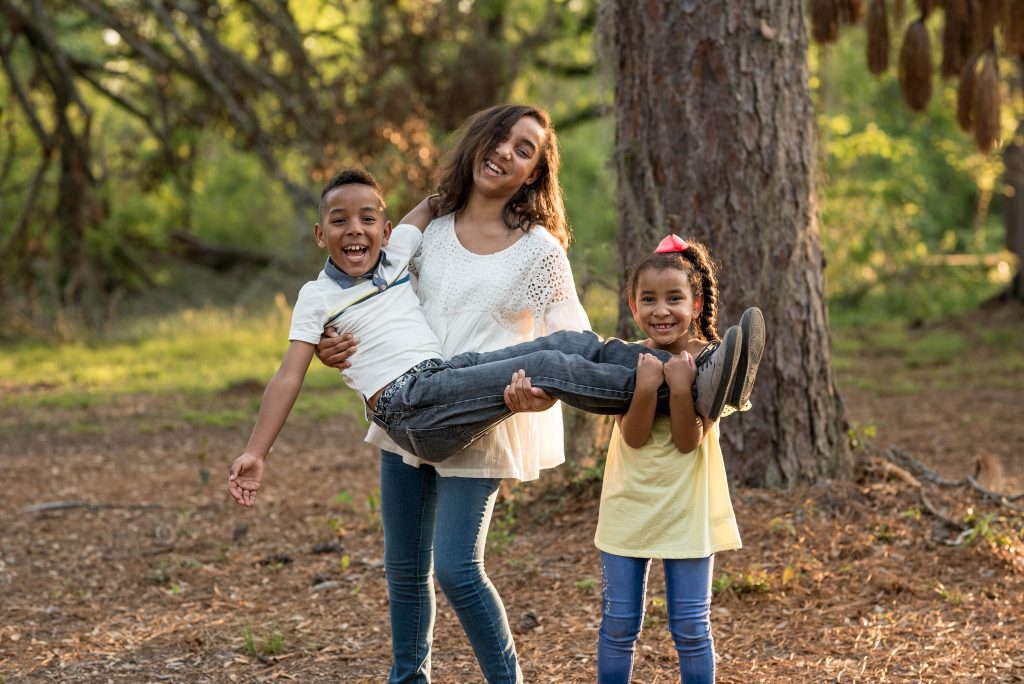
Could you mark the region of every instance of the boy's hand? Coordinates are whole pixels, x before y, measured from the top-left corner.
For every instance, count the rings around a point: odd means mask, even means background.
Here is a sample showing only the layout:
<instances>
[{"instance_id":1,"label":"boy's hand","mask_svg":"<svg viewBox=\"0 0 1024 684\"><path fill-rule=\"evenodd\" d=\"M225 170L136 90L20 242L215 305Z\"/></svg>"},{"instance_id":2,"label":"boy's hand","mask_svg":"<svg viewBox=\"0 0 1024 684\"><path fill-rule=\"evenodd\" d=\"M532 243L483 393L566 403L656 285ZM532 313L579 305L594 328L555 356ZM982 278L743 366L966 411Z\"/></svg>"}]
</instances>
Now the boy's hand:
<instances>
[{"instance_id":1,"label":"boy's hand","mask_svg":"<svg viewBox=\"0 0 1024 684\"><path fill-rule=\"evenodd\" d=\"M644 353L637 358L635 392L656 392L661 385L665 377L665 370L663 362L652 354Z\"/></svg>"},{"instance_id":2,"label":"boy's hand","mask_svg":"<svg viewBox=\"0 0 1024 684\"><path fill-rule=\"evenodd\" d=\"M664 376L672 392L689 392L697 374L695 359L685 350L675 356L664 365Z\"/></svg>"},{"instance_id":3,"label":"boy's hand","mask_svg":"<svg viewBox=\"0 0 1024 684\"><path fill-rule=\"evenodd\" d=\"M556 400L541 388L533 388L530 379L522 369L513 374L511 381L504 391L504 400L507 407L514 413L543 411L553 406Z\"/></svg>"},{"instance_id":4,"label":"boy's hand","mask_svg":"<svg viewBox=\"0 0 1024 684\"><path fill-rule=\"evenodd\" d=\"M328 326L316 347L316 355L323 364L329 367L341 370L351 367L351 362L347 360L354 354L359 340L349 333L338 335L334 328Z\"/></svg>"},{"instance_id":5,"label":"boy's hand","mask_svg":"<svg viewBox=\"0 0 1024 684\"><path fill-rule=\"evenodd\" d=\"M264 460L252 454L245 453L234 461L229 471L228 490L233 499L240 505L251 507L255 504L255 493L260 487L264 472Z\"/></svg>"}]
</instances>

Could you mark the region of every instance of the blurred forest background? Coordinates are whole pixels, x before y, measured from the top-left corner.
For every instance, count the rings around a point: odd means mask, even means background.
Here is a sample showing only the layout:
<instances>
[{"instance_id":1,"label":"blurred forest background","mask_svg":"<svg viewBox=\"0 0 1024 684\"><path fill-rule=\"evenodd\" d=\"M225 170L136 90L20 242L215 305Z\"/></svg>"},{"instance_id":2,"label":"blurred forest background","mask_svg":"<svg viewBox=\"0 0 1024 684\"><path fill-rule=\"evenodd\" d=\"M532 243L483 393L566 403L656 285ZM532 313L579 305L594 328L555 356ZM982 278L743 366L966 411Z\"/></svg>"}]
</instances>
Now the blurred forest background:
<instances>
[{"instance_id":1,"label":"blurred forest background","mask_svg":"<svg viewBox=\"0 0 1024 684\"><path fill-rule=\"evenodd\" d=\"M32 342L59 335L73 341L80 356L96 345L141 344L159 331L201 344L217 335L230 355L247 346L238 371L243 378L270 373L290 303L300 283L316 274L322 260L310 237L319 185L337 169L354 164L370 168L384 183L394 219L430 188L430 176L450 136L467 115L494 102L529 101L549 108L560 132L566 200L575 238L570 253L580 294L599 332L614 331L620 269L615 251L614 71L601 38L602 9L596 0L431 0L281 3L264 0L146 0L0 0L0 294L7 347L4 375L59 385L76 397L91 386L131 392L174 373L129 366L127 352L92 372L63 366ZM833 325L875 327L936 320L974 309L1006 289L1017 270L1016 257L1005 248L1008 196L1002 147L983 154L957 124L957 79L934 77L934 93L919 114L902 103L896 66L875 77L865 64L866 33L858 26L826 36L815 24L813 42L809 54L818 136L818 184L827 291ZM999 128L1006 145L1021 137L1020 59L1000 56ZM903 9L889 19L894 56L905 26L918 17ZM208 376L232 382L226 358L213 358ZM924 24L941 46L945 24L937 18ZM168 386L185 389L204 382L167 378Z\"/></svg>"},{"instance_id":2,"label":"blurred forest background","mask_svg":"<svg viewBox=\"0 0 1024 684\"><path fill-rule=\"evenodd\" d=\"M599 15L596 1L296 2L171 0L131 3L91 0L1 1L3 78L0 82L0 235L5 337L124 331L126 317L165 316L183 308L268 306L277 290L289 296L321 263L310 236L318 187L329 174L346 165L365 165L383 180L395 218L423 193L447 139L468 114L497 101L530 101L549 108L556 120L563 148L563 182L575 238L571 255L582 295L600 327L608 327L608 299L617 293L613 153L612 71L602 67L594 37ZM895 67L876 79L865 66L865 31L847 30L831 46L812 45L809 57L817 109L821 209L828 289L835 321L869 320L879 315L927 319L976 306L1006 285L1016 265L1004 251L1004 167L1000 149L983 155L956 125L956 79L939 80L926 111L916 115L902 103ZM1011 138L1021 116L1017 65L1004 58L1002 129ZM935 20L934 43L941 44L942 22Z\"/></svg>"},{"instance_id":3,"label":"blurred forest background","mask_svg":"<svg viewBox=\"0 0 1024 684\"><path fill-rule=\"evenodd\" d=\"M381 681L389 663L377 461L363 437L362 405L332 371L314 362L270 466L275 473L256 510L236 507L223 492L224 469L242 445L286 343L291 301L324 262L311 237L320 185L342 166L364 165L382 179L393 219L420 199L450 138L467 115L497 102L526 101L549 109L559 132L576 286L598 332L618 329L621 259L637 241L620 241L617 170L632 142L617 141L615 78L628 57L657 58L644 75L673 83L655 91L634 77L641 129L679 130L647 110L690 87L714 94L681 103L705 116L682 138L651 138L644 160L711 140L719 157L682 161L705 201L723 176L747 192L740 202L706 201L694 229L734 228L750 241L710 242L723 261L723 291L759 262L728 306L756 296L772 325L753 410L733 417L724 433L731 488L746 548L716 561L714 620L723 682L920 681L1022 682L1024 667L1019 625L1024 599L1023 296L1018 256L1024 247L1024 0L661 0L0 0L0 463L6 496L0 508L0 681L215 680ZM600 605L600 571L592 543L606 438L584 432L571 412L570 458L535 484L511 485L495 507L488 538L489 567L506 600L528 682L590 682ZM656 569L637 681L676 681L675 663ZM435 647L438 681L473 682L480 673L454 615L442 604ZM662 53L688 60L702 41L718 41L684 72L658 72ZM816 148L810 156L801 66L806 42ZM749 114L752 100L771 111L754 122L703 106L713 100ZM843 470L810 463L850 446ZM656 13L691 22L673 54L674 26ZM790 197L798 226L766 201ZM790 308L795 281L812 294ZM829 316L820 304L820 254ZM739 119L746 130L728 140L728 126ZM737 164L745 152L768 161Z\"/></svg>"}]
</instances>

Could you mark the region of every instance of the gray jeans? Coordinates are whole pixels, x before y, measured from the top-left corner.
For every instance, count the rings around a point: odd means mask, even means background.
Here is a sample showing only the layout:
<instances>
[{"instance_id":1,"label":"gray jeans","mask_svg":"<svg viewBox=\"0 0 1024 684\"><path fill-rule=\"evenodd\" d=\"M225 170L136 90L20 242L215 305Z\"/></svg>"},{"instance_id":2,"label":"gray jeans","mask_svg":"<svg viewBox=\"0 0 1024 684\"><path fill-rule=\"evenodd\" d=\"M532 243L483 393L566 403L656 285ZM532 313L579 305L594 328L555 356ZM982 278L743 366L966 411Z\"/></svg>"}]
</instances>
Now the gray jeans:
<instances>
[{"instance_id":1,"label":"gray jeans","mask_svg":"<svg viewBox=\"0 0 1024 684\"><path fill-rule=\"evenodd\" d=\"M407 374L394 382L403 384L378 403L372 417L399 446L426 461L440 462L468 446L513 413L504 404L504 390L515 372L523 368L534 386L583 411L600 414L624 414L630 406L635 385L635 367L640 354L651 353L666 361L673 357L671 353L613 339L604 340L592 332L561 331L525 343L490 352L461 354L435 366ZM658 413L668 414L668 387L664 383L659 390Z\"/></svg>"}]
</instances>

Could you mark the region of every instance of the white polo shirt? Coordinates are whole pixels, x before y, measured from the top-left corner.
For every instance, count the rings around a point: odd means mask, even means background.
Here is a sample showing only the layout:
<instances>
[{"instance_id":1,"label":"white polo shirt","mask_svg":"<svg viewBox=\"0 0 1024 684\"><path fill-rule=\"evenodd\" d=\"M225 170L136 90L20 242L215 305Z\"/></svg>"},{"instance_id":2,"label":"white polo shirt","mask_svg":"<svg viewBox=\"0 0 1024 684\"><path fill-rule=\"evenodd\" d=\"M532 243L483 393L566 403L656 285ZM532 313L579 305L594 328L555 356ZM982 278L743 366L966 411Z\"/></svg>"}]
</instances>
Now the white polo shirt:
<instances>
[{"instance_id":1,"label":"white polo shirt","mask_svg":"<svg viewBox=\"0 0 1024 684\"><path fill-rule=\"evenodd\" d=\"M415 225L401 224L393 229L383 264L379 271L389 285L382 291L368 279L360 279L350 287L344 288L322 270L316 281L307 282L301 289L293 310L289 340L317 344L328 322L340 333L351 333L360 339L357 350L350 359L351 367L341 372L343 380L366 400L419 362L429 359L443 358L442 346L436 335L426 322L419 300L408 279L408 262L422 241L422 233ZM363 301L350 305L357 298Z\"/></svg>"}]
</instances>

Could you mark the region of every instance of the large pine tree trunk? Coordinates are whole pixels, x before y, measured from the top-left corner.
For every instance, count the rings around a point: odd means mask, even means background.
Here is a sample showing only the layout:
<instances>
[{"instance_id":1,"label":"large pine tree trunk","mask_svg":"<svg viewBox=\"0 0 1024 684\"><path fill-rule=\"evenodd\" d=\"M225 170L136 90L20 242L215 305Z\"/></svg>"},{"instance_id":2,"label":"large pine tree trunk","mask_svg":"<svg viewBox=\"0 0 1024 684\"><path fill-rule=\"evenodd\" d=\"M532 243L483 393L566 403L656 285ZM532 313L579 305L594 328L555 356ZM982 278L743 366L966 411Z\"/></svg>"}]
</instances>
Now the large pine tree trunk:
<instances>
[{"instance_id":1,"label":"large pine tree trunk","mask_svg":"<svg viewBox=\"0 0 1024 684\"><path fill-rule=\"evenodd\" d=\"M1004 299L1024 302L1024 141L1024 122L1022 122L1014 139L1004 150L1005 182L1009 190L1005 199L1005 224L1007 248L1018 257L1017 272L1002 295Z\"/></svg>"},{"instance_id":2,"label":"large pine tree trunk","mask_svg":"<svg viewBox=\"0 0 1024 684\"><path fill-rule=\"evenodd\" d=\"M822 477L850 474L852 463L843 406L834 384L814 182L814 136L806 57L806 38L802 0L612 0L611 26L617 63L616 132L621 260L624 266L649 253L667 231L706 242L722 266L720 328L737 321L742 309L755 304L763 309L768 327L767 347L753 397L754 410L723 420L723 438L731 479L742 484L785 486ZM624 301L620 321L630 316Z\"/></svg>"},{"instance_id":3,"label":"large pine tree trunk","mask_svg":"<svg viewBox=\"0 0 1024 684\"><path fill-rule=\"evenodd\" d=\"M1005 196L1005 227L1007 248L1018 257L1017 272L1001 298L1024 302L1024 119L1020 119L1015 133L1004 149L1005 182L1008 191ZM1015 59L1015 84L1017 93L1024 93L1024 55Z\"/></svg>"}]
</instances>

